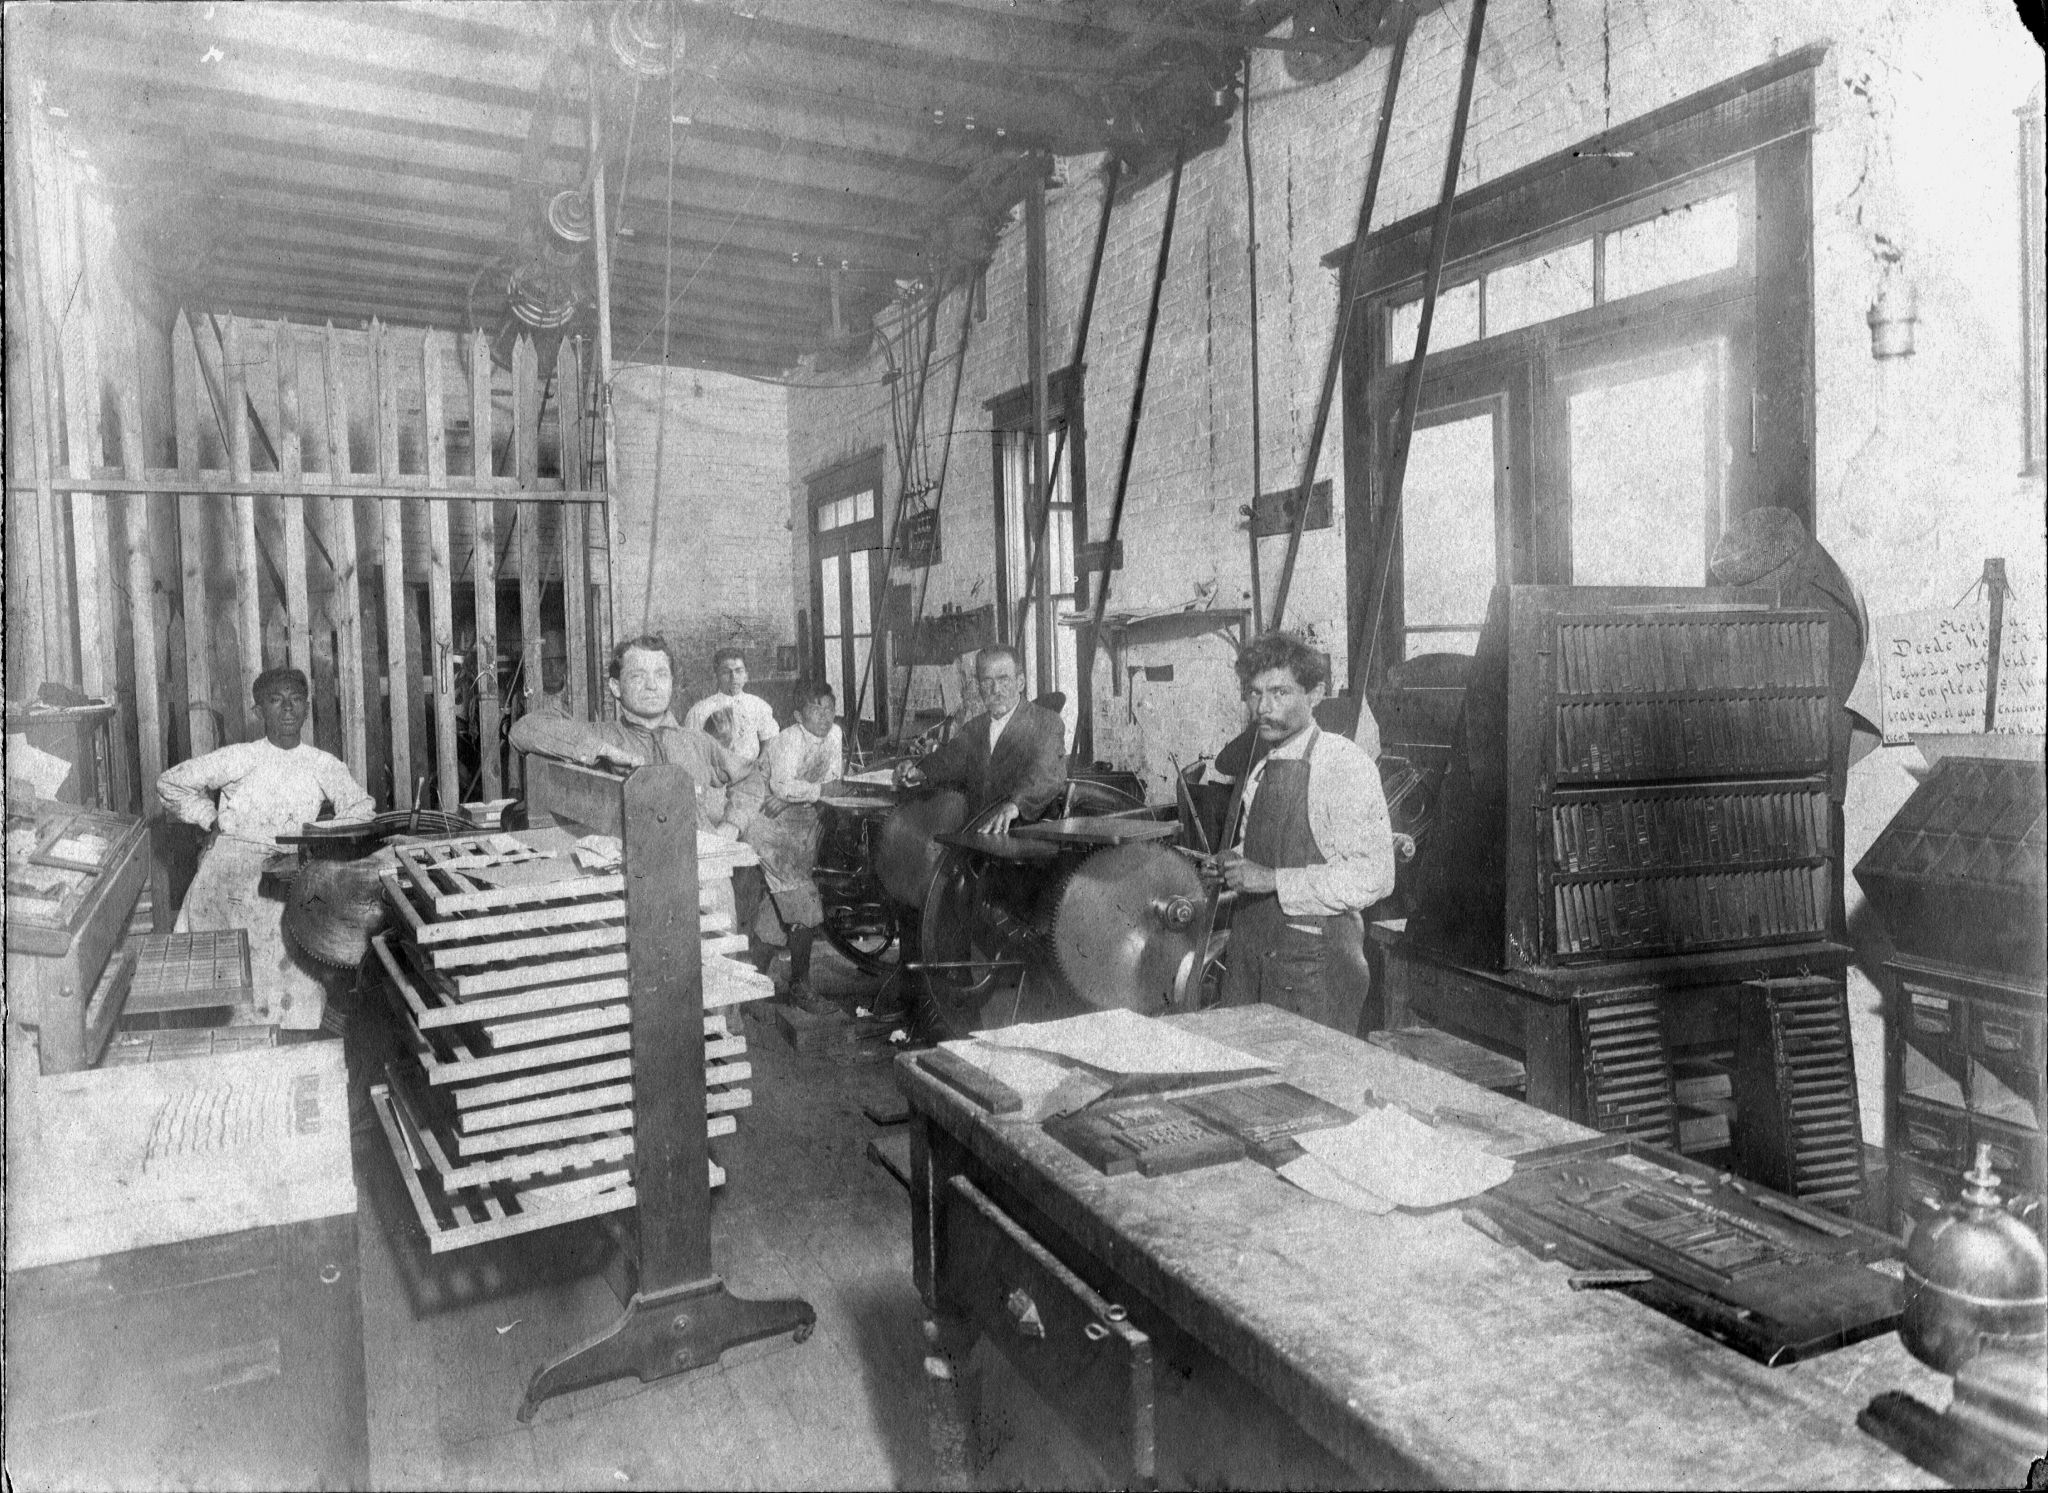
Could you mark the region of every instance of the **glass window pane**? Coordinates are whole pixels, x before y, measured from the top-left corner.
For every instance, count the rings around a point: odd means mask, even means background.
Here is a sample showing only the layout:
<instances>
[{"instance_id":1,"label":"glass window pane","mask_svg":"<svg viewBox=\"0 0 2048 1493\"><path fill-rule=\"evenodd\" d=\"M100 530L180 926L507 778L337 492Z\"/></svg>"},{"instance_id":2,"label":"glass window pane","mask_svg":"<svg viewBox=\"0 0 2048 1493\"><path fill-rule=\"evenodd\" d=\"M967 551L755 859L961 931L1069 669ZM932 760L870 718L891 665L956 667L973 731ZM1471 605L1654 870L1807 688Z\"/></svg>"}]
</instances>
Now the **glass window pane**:
<instances>
[{"instance_id":1,"label":"glass window pane","mask_svg":"<svg viewBox=\"0 0 2048 1493\"><path fill-rule=\"evenodd\" d=\"M1411 627L1454 624L1476 627L1485 617L1488 599L1496 578L1496 412L1487 412L1415 430L1403 491L1401 525L1404 625Z\"/></svg>"},{"instance_id":2,"label":"glass window pane","mask_svg":"<svg viewBox=\"0 0 2048 1493\"><path fill-rule=\"evenodd\" d=\"M1736 265L1739 258L1739 199L1735 193L1728 193L1679 208L1603 236L1604 272L1603 299L1612 301Z\"/></svg>"},{"instance_id":3,"label":"glass window pane","mask_svg":"<svg viewBox=\"0 0 2048 1493\"><path fill-rule=\"evenodd\" d=\"M1572 394L1568 400L1572 582L1577 585L1694 586L1705 584L1708 537L1719 530L1719 477L1709 466L1709 452L1720 448L1712 429L1718 418L1713 359L1703 356L1680 367L1627 376Z\"/></svg>"},{"instance_id":4,"label":"glass window pane","mask_svg":"<svg viewBox=\"0 0 2048 1493\"><path fill-rule=\"evenodd\" d=\"M822 635L828 638L837 637L842 633L841 586L841 556L829 555L820 560L822 600L820 622Z\"/></svg>"},{"instance_id":5,"label":"glass window pane","mask_svg":"<svg viewBox=\"0 0 2048 1493\"><path fill-rule=\"evenodd\" d=\"M1477 340L1480 334L1479 281L1473 280L1459 285L1441 288L1432 323L1430 346L1432 352L1440 352ZM1417 298L1391 308L1390 312L1387 357L1390 364L1407 362L1413 357L1415 341L1420 322L1421 298Z\"/></svg>"},{"instance_id":6,"label":"glass window pane","mask_svg":"<svg viewBox=\"0 0 2048 1493\"><path fill-rule=\"evenodd\" d=\"M853 517L855 521L865 521L873 518L875 510L875 495L872 489L856 495Z\"/></svg>"},{"instance_id":7,"label":"glass window pane","mask_svg":"<svg viewBox=\"0 0 2048 1493\"><path fill-rule=\"evenodd\" d=\"M861 720L872 721L877 720L877 682L868 675L869 661L873 646L871 638L855 638L853 645L852 674L846 681L840 696L840 715L849 716L858 702ZM867 682L865 699L860 698L861 682L865 678Z\"/></svg>"},{"instance_id":8,"label":"glass window pane","mask_svg":"<svg viewBox=\"0 0 2048 1493\"><path fill-rule=\"evenodd\" d=\"M851 602L850 631L857 635L865 635L872 632L871 618L869 561L872 551L858 551L846 557L849 570Z\"/></svg>"},{"instance_id":9,"label":"glass window pane","mask_svg":"<svg viewBox=\"0 0 2048 1493\"><path fill-rule=\"evenodd\" d=\"M1585 309L1593 305L1593 241L1588 239L1488 273L1486 279L1485 333L1489 337Z\"/></svg>"}]
</instances>

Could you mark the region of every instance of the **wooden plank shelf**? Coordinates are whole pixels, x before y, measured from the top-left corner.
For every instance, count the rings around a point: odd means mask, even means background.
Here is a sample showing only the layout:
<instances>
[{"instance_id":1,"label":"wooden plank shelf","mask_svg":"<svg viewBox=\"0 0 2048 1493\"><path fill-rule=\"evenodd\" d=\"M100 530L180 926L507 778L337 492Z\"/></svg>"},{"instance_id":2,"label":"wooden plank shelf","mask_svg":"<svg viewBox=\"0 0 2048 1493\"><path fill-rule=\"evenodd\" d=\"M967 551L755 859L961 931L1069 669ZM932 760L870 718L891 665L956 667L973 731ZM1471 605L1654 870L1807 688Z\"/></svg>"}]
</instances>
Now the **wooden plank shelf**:
<instances>
[{"instance_id":1,"label":"wooden plank shelf","mask_svg":"<svg viewBox=\"0 0 2048 1493\"><path fill-rule=\"evenodd\" d=\"M408 1053L391 1065L377 1090L379 1117L432 1250L439 1252L636 1205L629 1172L636 1120L623 874L582 874L560 832L538 832L528 840L505 834L464 834L405 846L382 878L395 925L372 941L388 1001L399 1017ZM698 888L704 1031L705 1136L731 1135L751 1098L745 1041L722 1008L773 994L772 981L733 959L748 943L733 931L730 871L746 857L706 855ZM724 1175L710 1162L712 1185Z\"/></svg>"}]
</instances>

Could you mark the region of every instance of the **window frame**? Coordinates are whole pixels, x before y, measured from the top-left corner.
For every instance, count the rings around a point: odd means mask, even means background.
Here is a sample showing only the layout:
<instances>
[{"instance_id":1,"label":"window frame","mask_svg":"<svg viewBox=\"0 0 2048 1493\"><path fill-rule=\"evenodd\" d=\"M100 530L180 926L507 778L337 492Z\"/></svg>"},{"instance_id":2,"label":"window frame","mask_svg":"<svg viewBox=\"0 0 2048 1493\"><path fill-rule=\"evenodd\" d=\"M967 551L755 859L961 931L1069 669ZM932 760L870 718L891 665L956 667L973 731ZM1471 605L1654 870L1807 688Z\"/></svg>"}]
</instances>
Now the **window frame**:
<instances>
[{"instance_id":1,"label":"window frame","mask_svg":"<svg viewBox=\"0 0 2048 1493\"><path fill-rule=\"evenodd\" d=\"M1666 206L1738 190L1737 265L1617 300L1581 310L1429 355L1417 424L1441 410L1455 385L1520 389L1510 404L1510 462L1498 579L1518 583L1570 583L1570 534L1567 382L1589 364L1627 363L1715 336L1727 339L1723 422L1732 459L1723 486L1723 518L1731 522L1750 507L1779 503L1813 523L1811 132L1815 126L1814 75L1826 47L1812 45L1460 195L1454 204L1445 286L1593 237L1596 286L1605 278L1599 236L1655 216ZM1405 386L1409 360L1387 362L1391 310L1419 291L1435 212L1429 209L1371 234L1344 294L1357 303L1344 353L1347 556L1353 689L1378 690L1405 647L1396 546L1383 556L1373 552L1386 492L1391 422ZM1349 275L1349 245L1325 259ZM1364 636L1377 612L1379 635Z\"/></svg>"},{"instance_id":2,"label":"window frame","mask_svg":"<svg viewBox=\"0 0 2048 1493\"><path fill-rule=\"evenodd\" d=\"M883 450L877 446L806 478L809 561L809 585L814 623L808 645L814 676L840 686L842 675L827 668L824 593L824 560L834 557L850 558L861 551L869 553L870 647L874 663L869 688L874 710L873 730L880 736L889 730L888 686L890 654L883 619L886 570L883 530ZM821 531L821 513L838 500L870 491L876 496L873 517ZM840 714L850 739L860 731L854 699L839 700ZM850 577L842 565L841 611L844 618ZM841 668L852 669L850 646L840 659Z\"/></svg>"},{"instance_id":3,"label":"window frame","mask_svg":"<svg viewBox=\"0 0 2048 1493\"><path fill-rule=\"evenodd\" d=\"M1031 387L1026 383L984 401L991 425L993 531L998 640L1018 645L1011 635L1018 600L1010 581L1009 524L1010 519L1004 436L1028 435L1031 429ZM1078 559L1088 537L1088 524L1085 401L1085 365L1076 363L1047 376L1047 457L1058 448L1060 431L1065 427L1068 438L1062 459L1067 465L1070 550ZM1060 594L1071 594L1077 611L1090 606L1089 574L1078 568L1061 579ZM1070 708L1078 708L1078 720L1087 721L1092 707L1090 683L1077 672L1070 692ZM1040 619L1041 659L1056 646L1059 623L1049 606ZM1041 677L1030 682L1035 694L1045 692L1046 683Z\"/></svg>"}]
</instances>

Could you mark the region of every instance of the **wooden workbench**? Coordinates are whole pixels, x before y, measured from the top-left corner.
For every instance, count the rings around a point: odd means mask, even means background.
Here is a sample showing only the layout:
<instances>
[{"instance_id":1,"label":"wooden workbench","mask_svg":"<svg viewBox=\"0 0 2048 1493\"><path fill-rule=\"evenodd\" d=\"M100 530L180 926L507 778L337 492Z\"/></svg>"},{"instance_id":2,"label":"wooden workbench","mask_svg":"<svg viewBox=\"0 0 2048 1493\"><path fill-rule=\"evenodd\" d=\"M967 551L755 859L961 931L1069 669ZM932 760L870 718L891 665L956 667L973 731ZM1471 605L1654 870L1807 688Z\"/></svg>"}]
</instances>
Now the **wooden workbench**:
<instances>
[{"instance_id":1,"label":"wooden workbench","mask_svg":"<svg viewBox=\"0 0 2048 1493\"><path fill-rule=\"evenodd\" d=\"M1948 1383L1913 1361L1890 1334L1786 1368L1768 1369L1623 1296L1569 1290L1566 1269L1480 1234L1453 1208L1372 1216L1312 1197L1251 1160L1160 1178L1102 1175L1030 1123L992 1116L903 1057L897 1079L913 1108L913 1229L918 1286L931 1306L966 1180L1150 1339L1155 1474L1161 1486L1391 1485L1879 1488L1928 1485L1928 1476L1856 1429L1855 1414L1879 1390L1904 1389L1939 1407ZM1270 1062L1299 1087L1355 1111L1368 1091L1424 1109L1446 1104L1482 1116L1517 1139L1496 1144L1505 1155L1591 1137L1595 1132L1266 1006L1166 1018ZM1115 1427L1101 1462L1113 1479L1129 1475L1128 1436ZM1021 1362L1046 1353L1048 1339L997 1344Z\"/></svg>"}]
</instances>

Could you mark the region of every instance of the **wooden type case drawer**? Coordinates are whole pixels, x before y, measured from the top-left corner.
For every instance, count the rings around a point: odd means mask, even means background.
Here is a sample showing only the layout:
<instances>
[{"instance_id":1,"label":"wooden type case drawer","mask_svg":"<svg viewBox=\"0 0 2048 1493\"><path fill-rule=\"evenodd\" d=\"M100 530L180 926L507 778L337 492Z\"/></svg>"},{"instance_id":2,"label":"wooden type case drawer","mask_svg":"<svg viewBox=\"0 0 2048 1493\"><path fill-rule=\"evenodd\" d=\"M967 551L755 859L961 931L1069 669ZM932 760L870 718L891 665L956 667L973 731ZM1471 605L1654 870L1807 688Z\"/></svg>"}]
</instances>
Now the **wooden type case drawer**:
<instances>
[{"instance_id":1,"label":"wooden type case drawer","mask_svg":"<svg viewBox=\"0 0 2048 1493\"><path fill-rule=\"evenodd\" d=\"M934 1283L939 1305L965 1317L994 1343L1013 1367L1058 1412L1098 1457L1116 1485L1150 1484L1155 1476L1155 1413L1151 1339L1124 1320L1124 1312L1098 1295L965 1177L955 1175L946 1184Z\"/></svg>"},{"instance_id":2,"label":"wooden type case drawer","mask_svg":"<svg viewBox=\"0 0 2048 1493\"><path fill-rule=\"evenodd\" d=\"M1901 1097L1897 1110L1897 1133L1893 1138L1893 1146L1900 1157L1944 1175L1956 1176L1969 1166L1971 1158L1969 1117L1962 1110Z\"/></svg>"}]
</instances>

